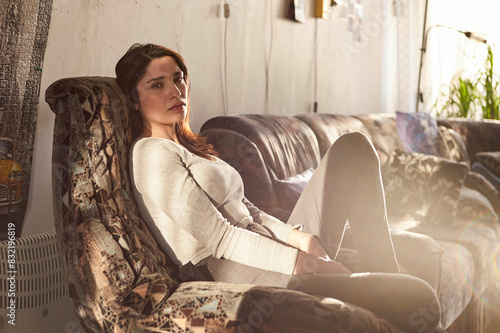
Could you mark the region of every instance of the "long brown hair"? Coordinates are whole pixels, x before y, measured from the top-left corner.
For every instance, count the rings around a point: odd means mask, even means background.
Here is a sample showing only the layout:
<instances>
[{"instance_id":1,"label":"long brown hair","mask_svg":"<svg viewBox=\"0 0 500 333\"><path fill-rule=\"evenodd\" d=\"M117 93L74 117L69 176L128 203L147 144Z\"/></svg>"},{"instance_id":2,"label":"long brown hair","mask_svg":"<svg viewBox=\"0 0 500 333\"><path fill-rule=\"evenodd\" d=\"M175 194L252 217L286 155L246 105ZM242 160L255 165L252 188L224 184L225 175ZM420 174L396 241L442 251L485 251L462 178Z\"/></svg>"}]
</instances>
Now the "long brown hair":
<instances>
[{"instance_id":1,"label":"long brown hair","mask_svg":"<svg viewBox=\"0 0 500 333\"><path fill-rule=\"evenodd\" d=\"M143 120L141 114L136 110L136 106L140 103L137 85L145 74L148 66L153 59L161 58L167 56L172 57L183 72L186 83L190 87L189 77L187 67L185 62L181 55L174 51L162 46L153 44L133 44L125 54L117 63L115 69L118 84L126 98L132 125L132 135L134 139L142 133L143 127ZM188 101L187 106L187 113L184 120L175 124L175 129L177 137L180 143L190 151L200 156L207 158L211 155L217 155L213 148L213 146L207 143L205 138L192 132L189 124L190 104Z\"/></svg>"}]
</instances>

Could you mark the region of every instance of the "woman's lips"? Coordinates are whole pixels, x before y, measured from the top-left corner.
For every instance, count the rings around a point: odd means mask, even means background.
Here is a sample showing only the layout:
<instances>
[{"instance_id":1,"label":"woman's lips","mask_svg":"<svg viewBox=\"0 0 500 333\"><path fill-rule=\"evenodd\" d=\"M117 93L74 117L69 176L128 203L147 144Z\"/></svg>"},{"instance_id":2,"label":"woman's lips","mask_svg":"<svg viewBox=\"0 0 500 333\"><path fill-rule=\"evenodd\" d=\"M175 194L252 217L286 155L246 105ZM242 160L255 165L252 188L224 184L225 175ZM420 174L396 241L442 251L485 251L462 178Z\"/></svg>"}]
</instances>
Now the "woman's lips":
<instances>
[{"instance_id":1,"label":"woman's lips","mask_svg":"<svg viewBox=\"0 0 500 333\"><path fill-rule=\"evenodd\" d=\"M170 108L169 109L169 110L174 111L176 111L183 110L186 104L183 102L179 102L175 104Z\"/></svg>"}]
</instances>

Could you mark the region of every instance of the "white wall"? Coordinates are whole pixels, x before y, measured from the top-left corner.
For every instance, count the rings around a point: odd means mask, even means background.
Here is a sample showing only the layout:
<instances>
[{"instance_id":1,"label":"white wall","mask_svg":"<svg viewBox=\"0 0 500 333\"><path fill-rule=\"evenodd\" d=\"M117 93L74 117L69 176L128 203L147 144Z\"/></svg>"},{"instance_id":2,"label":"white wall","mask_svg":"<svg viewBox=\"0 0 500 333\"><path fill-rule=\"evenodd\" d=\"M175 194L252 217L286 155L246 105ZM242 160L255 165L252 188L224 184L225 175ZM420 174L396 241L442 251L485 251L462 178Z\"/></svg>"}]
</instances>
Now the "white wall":
<instances>
[{"instance_id":1,"label":"white wall","mask_svg":"<svg viewBox=\"0 0 500 333\"><path fill-rule=\"evenodd\" d=\"M290 21L285 18L289 0L228 0L231 12L227 25L227 85L229 114L256 113L291 114L312 112L314 97L314 60L315 30L317 34L318 98L319 112L345 114L393 112L394 101L391 92L395 84L393 66L389 60L394 58L391 33L394 28L393 19L387 8L391 0L375 1L363 0L363 39L354 44L352 34L347 29L347 20L340 17L338 8L334 10L330 19L316 21L312 16L315 0L306 0L307 23L303 24ZM30 196L23 234L27 235L54 229L53 222L51 182L51 157L54 116L44 101L44 92L51 83L62 77L97 75L114 76L115 63L132 43L149 42L161 44L180 52L187 61L192 83L191 94L191 125L196 132L207 119L224 113L223 93L224 35L225 19L222 13L223 0L54 0L51 24L43 71ZM266 59L270 51L269 74L269 98L266 104Z\"/></svg>"}]
</instances>

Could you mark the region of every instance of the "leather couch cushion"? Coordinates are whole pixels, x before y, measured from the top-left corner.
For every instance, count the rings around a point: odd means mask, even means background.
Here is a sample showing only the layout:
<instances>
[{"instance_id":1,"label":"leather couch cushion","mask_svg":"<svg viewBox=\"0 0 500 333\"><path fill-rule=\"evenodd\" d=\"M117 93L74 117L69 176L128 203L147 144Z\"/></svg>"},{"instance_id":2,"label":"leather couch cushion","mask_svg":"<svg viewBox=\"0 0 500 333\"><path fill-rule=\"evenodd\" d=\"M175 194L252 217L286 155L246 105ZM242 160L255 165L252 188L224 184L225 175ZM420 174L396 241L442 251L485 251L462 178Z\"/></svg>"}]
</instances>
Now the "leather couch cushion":
<instances>
[{"instance_id":1,"label":"leather couch cushion","mask_svg":"<svg viewBox=\"0 0 500 333\"><path fill-rule=\"evenodd\" d=\"M242 177L244 183L245 195L253 204L267 211L266 208L278 206L278 199L273 188L271 179L261 153L255 144L246 137L235 131L225 129L213 128L205 129L202 134L207 136L207 142L213 145L218 153L220 158L226 161L237 170ZM276 214L272 214L279 218Z\"/></svg>"},{"instance_id":2,"label":"leather couch cushion","mask_svg":"<svg viewBox=\"0 0 500 333\"><path fill-rule=\"evenodd\" d=\"M300 174L281 180L277 180L275 188L279 196L282 200L282 208L292 211L296 204L300 196L313 174L314 170L311 168Z\"/></svg>"},{"instance_id":3,"label":"leather couch cushion","mask_svg":"<svg viewBox=\"0 0 500 333\"><path fill-rule=\"evenodd\" d=\"M367 114L355 117L362 122L369 132L373 143L379 155L381 165L384 166L389 159L389 158L393 150L405 150L397 134L396 120L394 115L386 114Z\"/></svg>"},{"instance_id":4,"label":"leather couch cushion","mask_svg":"<svg viewBox=\"0 0 500 333\"><path fill-rule=\"evenodd\" d=\"M347 116L327 114L303 114L295 116L299 119L306 123L315 133L318 141L321 157L325 155L326 152L337 138L345 133L354 132L362 132L370 137L369 131L360 121L353 117Z\"/></svg>"},{"instance_id":5,"label":"leather couch cushion","mask_svg":"<svg viewBox=\"0 0 500 333\"><path fill-rule=\"evenodd\" d=\"M234 116L216 117L209 120L202 126L201 131L203 134L207 129L221 128L239 133L247 138L255 144L261 153L266 166L267 166L271 179L284 179L298 174L310 168L315 169L319 163L320 159L320 154L316 137L313 131L305 124L296 118L289 116L283 116L275 115L271 117L263 115L248 115L244 116Z\"/></svg>"}]
</instances>

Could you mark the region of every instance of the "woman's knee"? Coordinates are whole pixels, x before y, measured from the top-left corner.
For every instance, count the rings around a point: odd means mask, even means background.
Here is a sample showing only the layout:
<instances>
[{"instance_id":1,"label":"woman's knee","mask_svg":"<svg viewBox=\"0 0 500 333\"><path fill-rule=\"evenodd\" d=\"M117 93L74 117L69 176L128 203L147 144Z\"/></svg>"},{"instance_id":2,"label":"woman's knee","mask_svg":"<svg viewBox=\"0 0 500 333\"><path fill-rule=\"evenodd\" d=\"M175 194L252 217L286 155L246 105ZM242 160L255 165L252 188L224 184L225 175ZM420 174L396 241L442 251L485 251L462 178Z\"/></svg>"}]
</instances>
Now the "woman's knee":
<instances>
[{"instance_id":1,"label":"woman's knee","mask_svg":"<svg viewBox=\"0 0 500 333\"><path fill-rule=\"evenodd\" d=\"M400 297L400 301L406 303L406 311L402 313L397 325L405 331L418 333L431 332L436 328L440 321L441 310L438 298L431 286L423 280L409 276L401 275L402 278L398 286L399 291L396 297Z\"/></svg>"},{"instance_id":2,"label":"woman's knee","mask_svg":"<svg viewBox=\"0 0 500 333\"><path fill-rule=\"evenodd\" d=\"M351 160L356 161L360 159L365 163L369 163L371 161L379 165L379 160L378 155L372 143L368 137L364 133L358 132L350 132L342 135L335 141L326 154L335 154L335 156L341 154L350 158Z\"/></svg>"}]
</instances>

